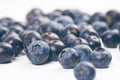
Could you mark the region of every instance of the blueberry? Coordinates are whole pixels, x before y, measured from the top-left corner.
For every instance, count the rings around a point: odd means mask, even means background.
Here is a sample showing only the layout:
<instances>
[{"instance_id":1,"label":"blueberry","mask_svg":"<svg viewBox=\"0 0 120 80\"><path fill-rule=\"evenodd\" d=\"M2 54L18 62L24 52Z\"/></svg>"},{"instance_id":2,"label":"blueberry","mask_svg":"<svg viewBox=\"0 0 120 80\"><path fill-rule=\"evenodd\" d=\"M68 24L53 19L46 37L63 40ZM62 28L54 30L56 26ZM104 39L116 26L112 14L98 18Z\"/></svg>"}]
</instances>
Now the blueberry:
<instances>
[{"instance_id":1,"label":"blueberry","mask_svg":"<svg viewBox=\"0 0 120 80\"><path fill-rule=\"evenodd\" d=\"M68 9L63 11L63 15L65 15L69 16L75 21L81 14L81 12L79 10L75 9Z\"/></svg>"},{"instance_id":2,"label":"blueberry","mask_svg":"<svg viewBox=\"0 0 120 80\"><path fill-rule=\"evenodd\" d=\"M75 36L79 36L79 32L80 34L78 26L74 24L69 24L66 26L65 27L63 31L63 34L64 36L68 34L74 34Z\"/></svg>"},{"instance_id":3,"label":"blueberry","mask_svg":"<svg viewBox=\"0 0 120 80\"><path fill-rule=\"evenodd\" d=\"M46 23L42 23L38 29L38 32L41 34L43 34L47 32L51 32L55 33L60 36L63 36L61 35L63 30L63 26L60 24L54 21L50 21Z\"/></svg>"},{"instance_id":4,"label":"blueberry","mask_svg":"<svg viewBox=\"0 0 120 80\"><path fill-rule=\"evenodd\" d=\"M72 18L68 16L62 16L58 17L54 20L59 23L60 23L64 26L68 25L69 24L74 24L74 22Z\"/></svg>"},{"instance_id":5,"label":"blueberry","mask_svg":"<svg viewBox=\"0 0 120 80\"><path fill-rule=\"evenodd\" d=\"M96 75L96 71L94 65L89 62L84 61L79 63L75 66L74 70L74 74L77 79L78 80L94 80L94 79Z\"/></svg>"},{"instance_id":6,"label":"blueberry","mask_svg":"<svg viewBox=\"0 0 120 80\"><path fill-rule=\"evenodd\" d=\"M43 13L40 9L36 8L34 8L27 14L26 19L29 23L30 22L34 19L40 17L42 14L43 16Z\"/></svg>"},{"instance_id":7,"label":"blueberry","mask_svg":"<svg viewBox=\"0 0 120 80\"><path fill-rule=\"evenodd\" d=\"M115 23L111 28L111 30L115 29L119 30L120 33L120 22L117 23Z\"/></svg>"},{"instance_id":8,"label":"blueberry","mask_svg":"<svg viewBox=\"0 0 120 80\"><path fill-rule=\"evenodd\" d=\"M70 10L65 10L63 11L63 15L65 15L69 16L73 19L76 24L79 22L80 18L80 17L82 14L79 10L75 9L68 9Z\"/></svg>"},{"instance_id":9,"label":"blueberry","mask_svg":"<svg viewBox=\"0 0 120 80\"><path fill-rule=\"evenodd\" d=\"M99 12L98 12L94 14L93 14L90 19L90 23L93 23L95 21L100 21L107 22L107 20L106 15L103 14Z\"/></svg>"},{"instance_id":10,"label":"blueberry","mask_svg":"<svg viewBox=\"0 0 120 80\"><path fill-rule=\"evenodd\" d=\"M89 36L86 40L88 41L89 45L91 48L93 50L99 47L101 47L101 43L99 38L95 36Z\"/></svg>"},{"instance_id":11,"label":"blueberry","mask_svg":"<svg viewBox=\"0 0 120 80\"><path fill-rule=\"evenodd\" d=\"M89 61L90 60L90 56L92 52L92 50L88 45L84 44L80 44L73 47L73 48L77 51L79 55L80 61Z\"/></svg>"},{"instance_id":12,"label":"blueberry","mask_svg":"<svg viewBox=\"0 0 120 80\"><path fill-rule=\"evenodd\" d=\"M79 16L76 22L76 24L78 24L82 22L90 23L90 18L91 16L90 15L86 13L82 13L80 17Z\"/></svg>"},{"instance_id":13,"label":"blueberry","mask_svg":"<svg viewBox=\"0 0 120 80\"><path fill-rule=\"evenodd\" d=\"M3 18L0 20L0 24L5 27L9 27L8 28L14 23L14 20L11 18Z\"/></svg>"},{"instance_id":14,"label":"blueberry","mask_svg":"<svg viewBox=\"0 0 120 80\"><path fill-rule=\"evenodd\" d=\"M72 68L77 64L79 60L79 56L75 49L71 48L66 48L62 50L59 55L58 59L63 68L68 69Z\"/></svg>"},{"instance_id":15,"label":"blueberry","mask_svg":"<svg viewBox=\"0 0 120 80\"><path fill-rule=\"evenodd\" d=\"M114 10L111 10L106 13L108 23L110 26L120 21L120 13L119 12Z\"/></svg>"},{"instance_id":16,"label":"blueberry","mask_svg":"<svg viewBox=\"0 0 120 80\"><path fill-rule=\"evenodd\" d=\"M11 62L12 59L13 61L14 56L13 49L12 51L12 46L10 44L3 42L1 42L0 45L0 64L5 63Z\"/></svg>"},{"instance_id":17,"label":"blueberry","mask_svg":"<svg viewBox=\"0 0 120 80\"><path fill-rule=\"evenodd\" d=\"M85 39L89 38L87 37L94 35L92 36L96 36L99 37L98 33L92 28L85 28L87 29L82 29L84 30L80 33L80 37L84 38ZM91 27L92 27L92 26L91 25Z\"/></svg>"},{"instance_id":18,"label":"blueberry","mask_svg":"<svg viewBox=\"0 0 120 80\"><path fill-rule=\"evenodd\" d=\"M85 22L80 22L78 25L78 26L80 33L86 29L89 28L93 28L93 27L89 25Z\"/></svg>"},{"instance_id":19,"label":"blueberry","mask_svg":"<svg viewBox=\"0 0 120 80\"><path fill-rule=\"evenodd\" d=\"M28 58L33 64L38 65L43 64L47 61L49 57L49 53L50 49L47 43L43 42L45 41L37 40L39 41L34 41L28 46L26 50L26 54Z\"/></svg>"},{"instance_id":20,"label":"blueberry","mask_svg":"<svg viewBox=\"0 0 120 80\"><path fill-rule=\"evenodd\" d=\"M49 60L53 61L57 61L58 60L58 56L60 52L64 47L65 49L65 46L63 42L59 40L51 40L49 44L50 50L50 55Z\"/></svg>"},{"instance_id":21,"label":"blueberry","mask_svg":"<svg viewBox=\"0 0 120 80\"><path fill-rule=\"evenodd\" d=\"M62 40L65 44L66 47L72 47L70 46L74 44L72 44L73 42L77 37L76 36L72 34L69 34L65 36Z\"/></svg>"},{"instance_id":22,"label":"blueberry","mask_svg":"<svg viewBox=\"0 0 120 80\"><path fill-rule=\"evenodd\" d=\"M106 23L102 21L96 21L92 23L92 25L99 35L101 38L103 34L103 33L108 30L109 27L108 27L107 23Z\"/></svg>"},{"instance_id":23,"label":"blueberry","mask_svg":"<svg viewBox=\"0 0 120 80\"><path fill-rule=\"evenodd\" d=\"M116 48L120 41L120 37L119 32L118 30L111 30L104 32L104 33L102 37L102 40L105 46L109 48Z\"/></svg>"},{"instance_id":24,"label":"blueberry","mask_svg":"<svg viewBox=\"0 0 120 80\"><path fill-rule=\"evenodd\" d=\"M38 19L33 20L31 23L30 23L26 26L28 26L27 29L28 30L32 30L37 31L41 23L42 22Z\"/></svg>"},{"instance_id":25,"label":"blueberry","mask_svg":"<svg viewBox=\"0 0 120 80\"><path fill-rule=\"evenodd\" d=\"M3 41L8 43L12 45L13 51L13 53L15 54L15 58L17 56L22 52L23 48L23 43L22 41L19 37L15 36L14 36L11 34L6 37L5 38Z\"/></svg>"},{"instance_id":26,"label":"blueberry","mask_svg":"<svg viewBox=\"0 0 120 80\"><path fill-rule=\"evenodd\" d=\"M73 47L80 44L84 44L89 45L87 41L83 38L76 38L76 40L75 38L71 44L71 47Z\"/></svg>"},{"instance_id":27,"label":"blueberry","mask_svg":"<svg viewBox=\"0 0 120 80\"><path fill-rule=\"evenodd\" d=\"M42 38L45 42L50 43L51 40L60 40L59 36L56 34L51 32L47 32L47 33L42 34Z\"/></svg>"},{"instance_id":28,"label":"blueberry","mask_svg":"<svg viewBox=\"0 0 120 80\"><path fill-rule=\"evenodd\" d=\"M9 32L2 36L2 41L9 36L14 37L19 37L19 36L16 32L12 31L10 32L9 30Z\"/></svg>"},{"instance_id":29,"label":"blueberry","mask_svg":"<svg viewBox=\"0 0 120 80\"><path fill-rule=\"evenodd\" d=\"M56 11L58 10L54 11L51 13L47 14L48 18L52 20L53 20L58 17L62 16L62 12L60 11Z\"/></svg>"},{"instance_id":30,"label":"blueberry","mask_svg":"<svg viewBox=\"0 0 120 80\"><path fill-rule=\"evenodd\" d=\"M112 59L112 56L110 52L105 50L106 49L100 48L96 48L98 49L94 50L90 57L90 61L94 64L96 68L107 68L109 65Z\"/></svg>"},{"instance_id":31,"label":"blueberry","mask_svg":"<svg viewBox=\"0 0 120 80\"><path fill-rule=\"evenodd\" d=\"M32 21L27 24L27 30L32 30L37 31L38 29L41 25L41 24L50 22L50 20L46 17L41 16L38 18L36 18L32 20Z\"/></svg>"},{"instance_id":32,"label":"blueberry","mask_svg":"<svg viewBox=\"0 0 120 80\"><path fill-rule=\"evenodd\" d=\"M40 25L40 24L45 23L49 23L47 22L52 21L47 17L43 16L39 16L41 17L34 18L28 23L27 24L28 28L27 26L28 31L30 28L30 30L33 29L33 30L37 29Z\"/></svg>"},{"instance_id":33,"label":"blueberry","mask_svg":"<svg viewBox=\"0 0 120 80\"><path fill-rule=\"evenodd\" d=\"M0 41L2 41L2 37L9 32L9 29L6 27L0 26Z\"/></svg>"},{"instance_id":34,"label":"blueberry","mask_svg":"<svg viewBox=\"0 0 120 80\"><path fill-rule=\"evenodd\" d=\"M11 33L13 31L17 33L18 34L24 30L22 26L16 24L12 24L14 25L11 25L10 29Z\"/></svg>"},{"instance_id":35,"label":"blueberry","mask_svg":"<svg viewBox=\"0 0 120 80\"><path fill-rule=\"evenodd\" d=\"M24 29L26 29L27 28L26 23L20 22L15 22L11 25L18 26L19 26L23 28Z\"/></svg>"},{"instance_id":36,"label":"blueberry","mask_svg":"<svg viewBox=\"0 0 120 80\"><path fill-rule=\"evenodd\" d=\"M40 36L39 33L35 31L28 31L25 35L23 41L25 50L27 46L32 42L36 40L42 40L41 34Z\"/></svg>"},{"instance_id":37,"label":"blueberry","mask_svg":"<svg viewBox=\"0 0 120 80\"><path fill-rule=\"evenodd\" d=\"M19 38L20 36L21 40L24 40L25 35L29 33L29 30L24 30L19 33Z\"/></svg>"},{"instance_id":38,"label":"blueberry","mask_svg":"<svg viewBox=\"0 0 120 80\"><path fill-rule=\"evenodd\" d=\"M76 9L68 9L70 10L65 10L63 11L63 15L65 15L69 16L74 20L75 24L79 24L81 22L89 22L90 16L86 13L84 13Z\"/></svg>"},{"instance_id":39,"label":"blueberry","mask_svg":"<svg viewBox=\"0 0 120 80\"><path fill-rule=\"evenodd\" d=\"M75 22L77 25L82 22L90 23L90 15L86 13L81 13L81 15L77 18Z\"/></svg>"}]
</instances>

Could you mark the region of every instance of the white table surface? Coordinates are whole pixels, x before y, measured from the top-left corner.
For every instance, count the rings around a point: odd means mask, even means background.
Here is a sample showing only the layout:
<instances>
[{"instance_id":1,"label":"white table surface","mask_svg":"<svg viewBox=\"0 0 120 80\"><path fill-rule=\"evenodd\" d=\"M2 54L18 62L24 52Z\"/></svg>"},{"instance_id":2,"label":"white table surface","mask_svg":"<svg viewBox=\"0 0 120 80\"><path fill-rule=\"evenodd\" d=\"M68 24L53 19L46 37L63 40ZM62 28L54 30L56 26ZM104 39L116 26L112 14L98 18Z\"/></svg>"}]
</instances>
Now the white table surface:
<instances>
[{"instance_id":1,"label":"white table surface","mask_svg":"<svg viewBox=\"0 0 120 80\"><path fill-rule=\"evenodd\" d=\"M92 14L99 11L104 13L108 10L111 9L120 10L120 1L118 0L0 0L0 18L3 17L11 17L16 20L19 21L25 21L25 16L29 10L35 7L41 8L43 11L48 12L52 11L55 9L64 9L73 8L79 9L82 11ZM38 66L31 64L31 63L27 58L26 56L19 56L21 57L17 57L16 60L12 61L12 63L6 64L0 64L0 80L76 80L73 74L73 69L68 69L70 70L63 69L59 63L57 62L53 62L43 65ZM118 48L114 49L110 49L106 48L111 52L113 58L109 68L103 69L97 69L96 68L97 72L95 80L120 80L120 53Z\"/></svg>"}]
</instances>

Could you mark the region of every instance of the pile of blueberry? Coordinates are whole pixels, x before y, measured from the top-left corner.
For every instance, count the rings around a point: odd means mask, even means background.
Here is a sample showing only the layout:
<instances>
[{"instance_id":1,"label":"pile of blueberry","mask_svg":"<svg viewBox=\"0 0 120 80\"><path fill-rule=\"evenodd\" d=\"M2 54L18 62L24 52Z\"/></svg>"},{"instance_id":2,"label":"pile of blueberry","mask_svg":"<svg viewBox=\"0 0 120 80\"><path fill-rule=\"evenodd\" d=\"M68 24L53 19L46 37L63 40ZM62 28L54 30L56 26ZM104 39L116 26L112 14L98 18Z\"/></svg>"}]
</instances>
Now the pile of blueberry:
<instances>
[{"instance_id":1,"label":"pile of blueberry","mask_svg":"<svg viewBox=\"0 0 120 80\"><path fill-rule=\"evenodd\" d=\"M104 46L108 47L109 48L116 48L120 42L120 13L114 10L111 10L104 14L98 12L92 15L87 14L80 11L76 9L66 10L56 10L52 12L47 14L43 13L40 9L34 8L27 14L26 18L27 22L26 23L18 22L14 20L11 18L1 18L0 21L0 63L3 64L11 62L15 58L17 58L17 56L21 55L22 51L24 51L26 55L33 65L41 65L47 63L51 61L59 61L59 62L64 69L69 69L74 68L74 74L77 79L78 80L92 80L95 78L96 72L95 68L105 68L109 67L109 65L112 59L111 53L102 47L101 42L103 42Z\"/></svg>"}]
</instances>

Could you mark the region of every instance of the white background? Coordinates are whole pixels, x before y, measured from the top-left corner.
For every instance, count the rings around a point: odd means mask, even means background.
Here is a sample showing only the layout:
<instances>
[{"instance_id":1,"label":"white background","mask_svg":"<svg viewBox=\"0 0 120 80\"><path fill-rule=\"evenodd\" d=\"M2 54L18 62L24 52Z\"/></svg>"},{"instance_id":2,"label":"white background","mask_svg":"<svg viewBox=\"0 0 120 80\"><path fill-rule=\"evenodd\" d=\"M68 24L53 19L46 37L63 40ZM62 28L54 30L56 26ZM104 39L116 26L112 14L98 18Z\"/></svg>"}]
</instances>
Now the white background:
<instances>
[{"instance_id":1,"label":"white background","mask_svg":"<svg viewBox=\"0 0 120 80\"><path fill-rule=\"evenodd\" d=\"M92 14L95 12L101 12L105 13L106 11L111 9L120 10L120 1L118 0L0 0L0 18L5 17L11 17L16 20L19 21L25 21L25 16L29 10L35 7L40 8L45 12L49 12L54 10L55 9L67 9L72 8L72 9L76 8L81 10L90 14ZM76 80L73 74L73 70L64 70L58 62L51 62L51 63L39 66L32 65L26 56L22 56L15 59L12 63L6 64L0 64L0 80ZM97 69L97 74L95 80L120 80L120 75L119 77L120 71L120 53L118 49L106 49L110 51L113 57L113 58L109 68L105 69Z\"/></svg>"}]
</instances>

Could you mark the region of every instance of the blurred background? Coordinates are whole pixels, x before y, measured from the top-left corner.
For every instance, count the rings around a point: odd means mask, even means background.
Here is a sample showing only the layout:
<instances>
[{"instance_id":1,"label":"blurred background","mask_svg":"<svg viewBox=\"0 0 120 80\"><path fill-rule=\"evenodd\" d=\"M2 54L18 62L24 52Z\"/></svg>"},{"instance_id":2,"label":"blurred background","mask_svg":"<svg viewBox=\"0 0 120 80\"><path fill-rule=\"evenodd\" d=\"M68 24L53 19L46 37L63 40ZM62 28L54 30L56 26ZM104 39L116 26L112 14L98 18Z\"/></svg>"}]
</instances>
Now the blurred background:
<instances>
[{"instance_id":1,"label":"blurred background","mask_svg":"<svg viewBox=\"0 0 120 80\"><path fill-rule=\"evenodd\" d=\"M31 10L29 9L35 8L39 8L45 12L46 13L54 10L55 9L73 9L75 8L87 13L92 14L95 12L101 12L105 13L108 10L114 9L115 10L120 10L120 1L118 0L0 0L0 18L6 16L11 17L17 20L21 21L25 20L25 16L28 12L29 11Z\"/></svg>"}]
</instances>

